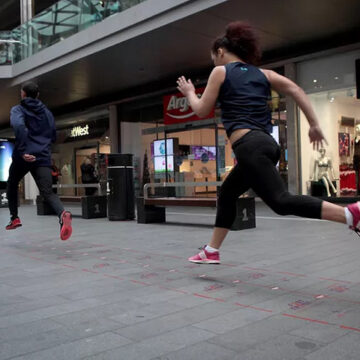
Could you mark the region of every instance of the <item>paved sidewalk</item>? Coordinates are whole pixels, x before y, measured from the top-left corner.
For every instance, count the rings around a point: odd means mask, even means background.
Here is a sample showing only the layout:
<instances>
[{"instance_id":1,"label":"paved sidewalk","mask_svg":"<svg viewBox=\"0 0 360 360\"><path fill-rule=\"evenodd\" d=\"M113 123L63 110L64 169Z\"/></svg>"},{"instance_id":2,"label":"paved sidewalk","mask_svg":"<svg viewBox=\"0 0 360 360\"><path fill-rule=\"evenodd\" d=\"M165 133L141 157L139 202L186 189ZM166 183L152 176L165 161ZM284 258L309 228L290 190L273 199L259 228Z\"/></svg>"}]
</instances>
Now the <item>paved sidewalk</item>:
<instances>
[{"instance_id":1,"label":"paved sidewalk","mask_svg":"<svg viewBox=\"0 0 360 360\"><path fill-rule=\"evenodd\" d=\"M225 242L221 254L223 264L216 266L189 264L186 259L210 238L214 214L212 209L168 208L168 224L138 225L135 221L123 222L110 222L106 219L86 220L74 218L74 236L67 242L59 241L57 218L50 216L38 217L34 206L24 206L19 210L24 226L14 231L5 232L4 227L8 221L8 209L0 209L1 228L0 233L0 359L33 360L89 359L94 360L200 360L236 359L245 360L340 360L360 359L360 238L340 224L278 216L257 202L257 229L233 232Z\"/></svg>"}]
</instances>

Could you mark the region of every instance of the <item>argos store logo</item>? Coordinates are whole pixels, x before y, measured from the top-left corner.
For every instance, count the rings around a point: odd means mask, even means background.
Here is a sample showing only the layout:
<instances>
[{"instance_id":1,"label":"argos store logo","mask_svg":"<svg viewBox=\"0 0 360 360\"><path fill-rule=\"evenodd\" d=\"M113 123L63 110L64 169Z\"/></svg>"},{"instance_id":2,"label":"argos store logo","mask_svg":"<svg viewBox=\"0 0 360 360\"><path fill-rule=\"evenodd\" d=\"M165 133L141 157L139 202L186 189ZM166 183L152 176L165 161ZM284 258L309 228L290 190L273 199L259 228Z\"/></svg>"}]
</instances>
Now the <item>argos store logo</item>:
<instances>
[{"instance_id":1,"label":"argos store logo","mask_svg":"<svg viewBox=\"0 0 360 360\"><path fill-rule=\"evenodd\" d=\"M164 120L164 124L170 124L187 122L199 120L201 119L195 113L192 109L186 97L185 97L180 93L164 96L163 100ZM200 98L205 88L196 89L196 95ZM208 117L209 118L214 117L214 108Z\"/></svg>"}]
</instances>

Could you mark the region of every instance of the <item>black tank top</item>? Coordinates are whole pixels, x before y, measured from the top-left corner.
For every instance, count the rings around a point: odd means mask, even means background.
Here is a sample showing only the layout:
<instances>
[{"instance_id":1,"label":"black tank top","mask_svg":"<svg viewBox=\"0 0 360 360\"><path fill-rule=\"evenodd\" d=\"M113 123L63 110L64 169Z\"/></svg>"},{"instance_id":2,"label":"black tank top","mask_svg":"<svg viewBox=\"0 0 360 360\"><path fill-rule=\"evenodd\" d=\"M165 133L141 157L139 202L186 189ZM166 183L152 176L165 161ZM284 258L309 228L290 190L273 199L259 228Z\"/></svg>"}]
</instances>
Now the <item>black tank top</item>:
<instances>
[{"instance_id":1,"label":"black tank top","mask_svg":"<svg viewBox=\"0 0 360 360\"><path fill-rule=\"evenodd\" d=\"M257 129L272 133L271 114L271 110L267 102L271 99L271 89L270 84L263 72L255 66L239 62L234 62L225 65L226 73L225 79L220 89L219 95L218 99L220 103L222 121L229 137L234 130L243 128L250 129Z\"/></svg>"}]
</instances>

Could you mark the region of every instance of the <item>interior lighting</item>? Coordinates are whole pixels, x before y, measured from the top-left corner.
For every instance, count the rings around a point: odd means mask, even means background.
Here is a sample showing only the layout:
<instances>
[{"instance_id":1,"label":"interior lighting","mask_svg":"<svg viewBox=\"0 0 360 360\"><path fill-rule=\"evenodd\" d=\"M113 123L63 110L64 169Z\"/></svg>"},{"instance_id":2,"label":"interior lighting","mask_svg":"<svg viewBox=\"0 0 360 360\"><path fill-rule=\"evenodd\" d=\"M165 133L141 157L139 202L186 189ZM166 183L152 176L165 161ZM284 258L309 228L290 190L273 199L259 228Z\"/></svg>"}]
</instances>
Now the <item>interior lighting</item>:
<instances>
[{"instance_id":1,"label":"interior lighting","mask_svg":"<svg viewBox=\"0 0 360 360\"><path fill-rule=\"evenodd\" d=\"M317 83L317 79L314 79L313 82L316 83Z\"/></svg>"},{"instance_id":2,"label":"interior lighting","mask_svg":"<svg viewBox=\"0 0 360 360\"><path fill-rule=\"evenodd\" d=\"M340 77L336 76L335 75L334 80L338 80L339 78Z\"/></svg>"},{"instance_id":3,"label":"interior lighting","mask_svg":"<svg viewBox=\"0 0 360 360\"><path fill-rule=\"evenodd\" d=\"M336 98L332 97L330 99L330 103L333 103L335 99Z\"/></svg>"}]
</instances>

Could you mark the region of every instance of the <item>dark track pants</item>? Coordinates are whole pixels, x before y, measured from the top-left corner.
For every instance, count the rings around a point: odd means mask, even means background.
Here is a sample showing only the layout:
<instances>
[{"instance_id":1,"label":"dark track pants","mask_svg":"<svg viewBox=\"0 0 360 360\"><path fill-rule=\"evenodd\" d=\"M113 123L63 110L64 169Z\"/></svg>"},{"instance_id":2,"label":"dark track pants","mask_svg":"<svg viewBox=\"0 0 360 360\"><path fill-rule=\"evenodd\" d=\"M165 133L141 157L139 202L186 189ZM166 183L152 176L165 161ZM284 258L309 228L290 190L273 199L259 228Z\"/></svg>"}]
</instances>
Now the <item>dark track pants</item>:
<instances>
[{"instance_id":1,"label":"dark track pants","mask_svg":"<svg viewBox=\"0 0 360 360\"><path fill-rule=\"evenodd\" d=\"M64 208L57 194L54 193L52 189L52 182L51 167L37 166L34 164L21 160L13 161L9 170L9 176L7 184L7 195L10 213L12 218L18 217L18 185L22 178L29 172L31 173L41 194L54 210L59 217L64 210Z\"/></svg>"}]
</instances>

